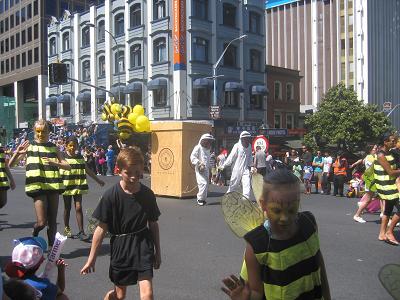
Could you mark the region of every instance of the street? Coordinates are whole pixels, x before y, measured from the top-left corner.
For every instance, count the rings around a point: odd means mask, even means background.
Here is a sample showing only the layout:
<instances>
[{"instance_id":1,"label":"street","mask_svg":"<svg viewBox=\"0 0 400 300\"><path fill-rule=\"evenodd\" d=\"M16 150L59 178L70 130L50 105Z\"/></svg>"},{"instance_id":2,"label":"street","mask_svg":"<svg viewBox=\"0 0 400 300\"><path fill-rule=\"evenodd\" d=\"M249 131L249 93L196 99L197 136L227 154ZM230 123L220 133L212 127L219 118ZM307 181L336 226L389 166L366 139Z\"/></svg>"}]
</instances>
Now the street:
<instances>
[{"instance_id":1,"label":"street","mask_svg":"<svg viewBox=\"0 0 400 300\"><path fill-rule=\"evenodd\" d=\"M159 221L161 238L162 260L161 268L154 273L154 289L155 299L170 300L203 300L228 299L220 289L222 278L231 273L239 274L245 242L237 238L224 222L220 206L220 198L227 189L211 185L207 206L197 207L195 199L156 198L162 214ZM389 263L399 263L399 247L391 246L377 239L379 227L379 215L363 215L368 223L362 224L354 222L352 218L356 205L357 199L339 198L314 194L309 196L302 195L301 210L311 210L316 217L318 224L322 252L324 256L331 291L332 299L392 299L379 282L377 275L382 266ZM66 271L66 293L71 300L90 299L103 299L104 294L113 287L108 277L109 253L109 239L105 239L97 261L95 273L84 276L78 274L89 253L90 244L74 239L68 239L64 247L62 256L69 265ZM2 269L11 255L13 238L30 236L35 219L32 200L25 195L24 188L25 175L23 169L12 170L17 186L16 190L8 192L8 204L0 212L0 262ZM94 209L102 193L113 184L118 181L118 177L103 177L107 185L103 188L99 187L93 180L89 179L90 194L83 196L83 209ZM58 231L63 234L63 202L59 201ZM136 286L128 289L128 299L139 299ZM71 212L71 226L73 233L77 233L75 213ZM144 184L149 185L149 176L145 175ZM46 230L42 230L41 235L46 238Z\"/></svg>"}]
</instances>

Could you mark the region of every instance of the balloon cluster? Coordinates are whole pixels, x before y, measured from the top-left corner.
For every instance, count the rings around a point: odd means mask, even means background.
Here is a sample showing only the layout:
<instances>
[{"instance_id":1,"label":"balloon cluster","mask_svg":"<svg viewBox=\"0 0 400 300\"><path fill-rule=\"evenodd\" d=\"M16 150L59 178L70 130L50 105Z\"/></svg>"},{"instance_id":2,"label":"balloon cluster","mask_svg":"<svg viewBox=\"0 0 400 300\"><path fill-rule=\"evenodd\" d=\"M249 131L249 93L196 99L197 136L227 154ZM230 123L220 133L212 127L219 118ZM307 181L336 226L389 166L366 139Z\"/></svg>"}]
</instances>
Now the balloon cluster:
<instances>
[{"instance_id":1,"label":"balloon cluster","mask_svg":"<svg viewBox=\"0 0 400 300\"><path fill-rule=\"evenodd\" d=\"M126 140L135 132L143 133L144 132L150 132L150 122L147 116L144 115L144 109L142 105L136 105L132 107L128 105L122 105L111 100L103 104L101 118L103 121L107 121L114 124L118 134L119 138Z\"/></svg>"}]
</instances>

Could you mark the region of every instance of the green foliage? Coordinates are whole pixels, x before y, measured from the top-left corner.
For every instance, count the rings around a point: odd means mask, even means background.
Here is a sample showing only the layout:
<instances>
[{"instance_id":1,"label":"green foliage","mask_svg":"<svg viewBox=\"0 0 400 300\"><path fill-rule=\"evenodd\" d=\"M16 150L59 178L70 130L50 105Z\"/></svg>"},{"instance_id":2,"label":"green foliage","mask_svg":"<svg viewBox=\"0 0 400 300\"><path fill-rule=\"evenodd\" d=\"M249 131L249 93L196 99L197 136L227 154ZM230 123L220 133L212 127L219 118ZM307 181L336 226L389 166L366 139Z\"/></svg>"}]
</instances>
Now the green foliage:
<instances>
[{"instance_id":1,"label":"green foliage","mask_svg":"<svg viewBox=\"0 0 400 300\"><path fill-rule=\"evenodd\" d=\"M370 105L358 100L355 92L351 89L347 88L341 83L336 86L329 89L324 97L318 107L318 111L311 115L307 116L305 122L308 132L304 138L305 143L314 140L320 147L329 144L337 145L339 149L343 147L351 151L354 151L364 147L368 144L376 143L384 132L391 128L389 118L383 113L378 111L376 105Z\"/></svg>"}]
</instances>

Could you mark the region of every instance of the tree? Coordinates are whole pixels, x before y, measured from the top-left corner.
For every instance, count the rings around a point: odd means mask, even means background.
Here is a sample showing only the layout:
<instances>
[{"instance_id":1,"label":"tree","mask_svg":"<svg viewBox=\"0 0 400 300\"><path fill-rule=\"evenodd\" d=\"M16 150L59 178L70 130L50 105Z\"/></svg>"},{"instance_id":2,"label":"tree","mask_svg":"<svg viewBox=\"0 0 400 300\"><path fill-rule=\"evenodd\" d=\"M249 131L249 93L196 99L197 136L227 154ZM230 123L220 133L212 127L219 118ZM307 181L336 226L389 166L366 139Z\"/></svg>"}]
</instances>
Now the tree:
<instances>
[{"instance_id":1,"label":"tree","mask_svg":"<svg viewBox=\"0 0 400 300\"><path fill-rule=\"evenodd\" d=\"M318 107L318 111L313 114L306 117L305 124L308 132L303 139L306 145L312 147L312 141L316 142L318 146L323 146L329 144L337 145L338 149L346 149L352 152L364 148L368 144L376 143L384 132L392 129L389 118L382 112L378 112L378 107L375 105L366 104L358 99L356 93L351 89L347 88L341 83L336 86L329 89L324 97Z\"/></svg>"}]
</instances>

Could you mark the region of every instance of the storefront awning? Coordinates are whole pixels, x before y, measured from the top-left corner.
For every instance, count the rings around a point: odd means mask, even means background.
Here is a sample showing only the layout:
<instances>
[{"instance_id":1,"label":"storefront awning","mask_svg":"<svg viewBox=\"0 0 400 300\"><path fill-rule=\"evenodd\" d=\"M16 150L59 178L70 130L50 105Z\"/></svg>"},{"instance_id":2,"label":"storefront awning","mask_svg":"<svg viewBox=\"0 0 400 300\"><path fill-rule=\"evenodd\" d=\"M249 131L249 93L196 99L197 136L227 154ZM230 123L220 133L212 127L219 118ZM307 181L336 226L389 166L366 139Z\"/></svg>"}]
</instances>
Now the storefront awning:
<instances>
[{"instance_id":1,"label":"storefront awning","mask_svg":"<svg viewBox=\"0 0 400 300\"><path fill-rule=\"evenodd\" d=\"M57 96L53 95L51 96L50 96L46 99L45 104L48 105L57 103Z\"/></svg>"},{"instance_id":2,"label":"storefront awning","mask_svg":"<svg viewBox=\"0 0 400 300\"><path fill-rule=\"evenodd\" d=\"M225 92L238 92L240 93L244 91L241 84L237 82L226 82L225 85Z\"/></svg>"},{"instance_id":3,"label":"storefront awning","mask_svg":"<svg viewBox=\"0 0 400 300\"><path fill-rule=\"evenodd\" d=\"M58 96L57 99L57 103L70 103L71 97L71 95L69 94L62 94Z\"/></svg>"},{"instance_id":4,"label":"storefront awning","mask_svg":"<svg viewBox=\"0 0 400 300\"><path fill-rule=\"evenodd\" d=\"M213 87L213 80L212 80L208 78L199 78L195 80L194 79L193 85L193 89L201 89L203 88L208 89L212 89Z\"/></svg>"},{"instance_id":5,"label":"storefront awning","mask_svg":"<svg viewBox=\"0 0 400 300\"><path fill-rule=\"evenodd\" d=\"M105 100L106 98L106 92L102 90L96 90L96 98L99 99Z\"/></svg>"},{"instance_id":6,"label":"storefront awning","mask_svg":"<svg viewBox=\"0 0 400 300\"><path fill-rule=\"evenodd\" d=\"M91 96L90 92L82 92L76 97L76 101L81 102L86 102L91 101Z\"/></svg>"},{"instance_id":7,"label":"storefront awning","mask_svg":"<svg viewBox=\"0 0 400 300\"><path fill-rule=\"evenodd\" d=\"M267 88L263 85L253 85L251 90L251 94L254 95L268 95L268 93L269 93Z\"/></svg>"},{"instance_id":8,"label":"storefront awning","mask_svg":"<svg viewBox=\"0 0 400 300\"><path fill-rule=\"evenodd\" d=\"M158 78L156 79L155 79L148 81L147 86L148 90L153 91L151 90L156 90L164 88L168 87L167 86L167 79L163 78Z\"/></svg>"},{"instance_id":9,"label":"storefront awning","mask_svg":"<svg viewBox=\"0 0 400 300\"><path fill-rule=\"evenodd\" d=\"M111 93L115 95L115 97L119 97L119 94L124 94L125 92L125 88L127 88L123 85L121 85L117 86L111 87Z\"/></svg>"},{"instance_id":10,"label":"storefront awning","mask_svg":"<svg viewBox=\"0 0 400 300\"><path fill-rule=\"evenodd\" d=\"M137 92L141 92L142 90L142 83L138 82L131 82L125 87L125 91L124 89L125 94L128 94Z\"/></svg>"}]
</instances>

